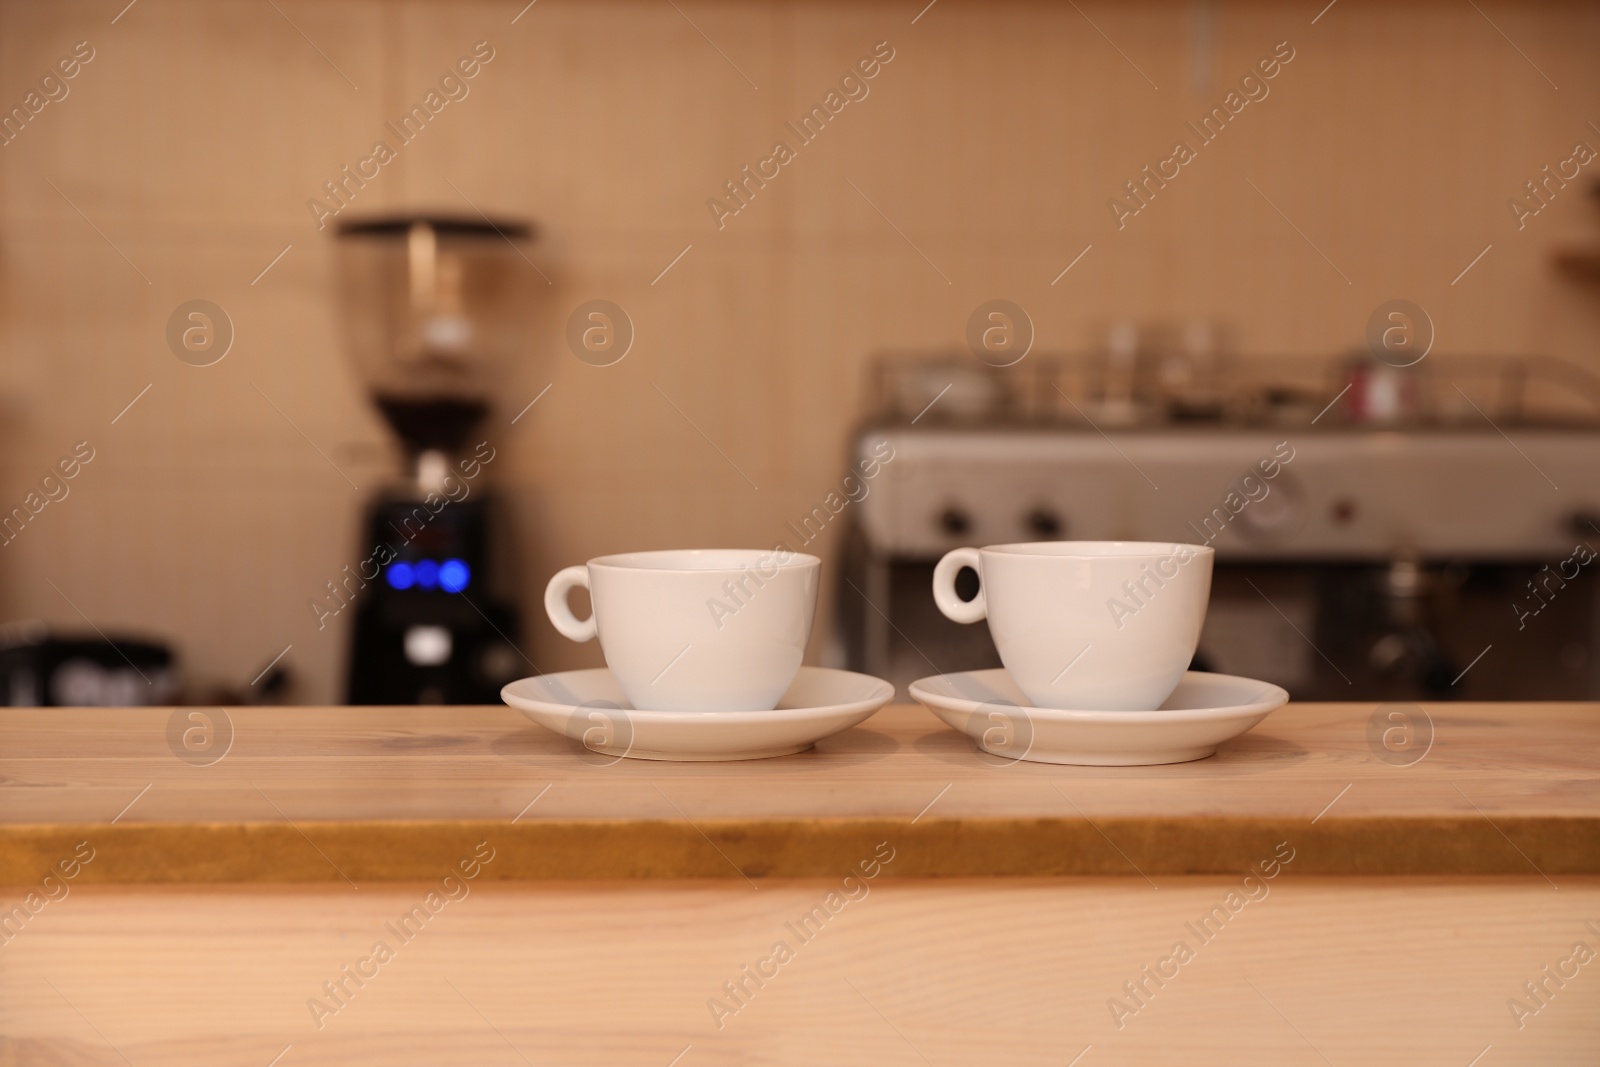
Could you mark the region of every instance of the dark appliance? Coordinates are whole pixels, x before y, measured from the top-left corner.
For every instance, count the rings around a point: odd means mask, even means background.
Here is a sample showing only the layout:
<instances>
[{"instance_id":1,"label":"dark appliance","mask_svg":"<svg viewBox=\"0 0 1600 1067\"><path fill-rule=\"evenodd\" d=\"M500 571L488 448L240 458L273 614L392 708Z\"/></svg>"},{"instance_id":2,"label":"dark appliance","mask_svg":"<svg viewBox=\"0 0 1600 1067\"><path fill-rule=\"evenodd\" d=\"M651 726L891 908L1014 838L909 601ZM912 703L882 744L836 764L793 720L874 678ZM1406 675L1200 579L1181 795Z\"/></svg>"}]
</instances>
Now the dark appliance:
<instances>
[{"instance_id":1,"label":"dark appliance","mask_svg":"<svg viewBox=\"0 0 1600 1067\"><path fill-rule=\"evenodd\" d=\"M63 706L123 707L166 705L175 698L179 686L174 654L163 643L127 637L109 638L100 635L74 636L49 633L41 622L8 625L0 635L0 704L16 707Z\"/></svg>"},{"instance_id":2,"label":"dark appliance","mask_svg":"<svg viewBox=\"0 0 1600 1067\"><path fill-rule=\"evenodd\" d=\"M533 236L527 222L406 214L343 222L338 231L344 310L350 354L376 405L405 448L407 477L380 492L367 509L363 526L361 580L351 639L346 699L353 704L496 703L501 686L523 673L517 612L510 598L509 531L489 482L497 452L481 427L503 385L502 374L527 341L529 262L518 246Z\"/></svg>"}]
</instances>

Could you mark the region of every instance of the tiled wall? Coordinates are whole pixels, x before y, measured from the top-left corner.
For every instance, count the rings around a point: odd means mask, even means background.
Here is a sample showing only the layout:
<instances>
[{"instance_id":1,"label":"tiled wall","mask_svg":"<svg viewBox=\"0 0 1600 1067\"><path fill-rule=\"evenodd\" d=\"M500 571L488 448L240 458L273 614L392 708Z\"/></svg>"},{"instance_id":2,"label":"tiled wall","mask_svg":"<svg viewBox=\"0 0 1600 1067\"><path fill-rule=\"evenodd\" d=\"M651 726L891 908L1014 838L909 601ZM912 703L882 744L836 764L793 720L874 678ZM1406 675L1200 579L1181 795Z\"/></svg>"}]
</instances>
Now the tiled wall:
<instances>
[{"instance_id":1,"label":"tiled wall","mask_svg":"<svg viewBox=\"0 0 1600 1067\"><path fill-rule=\"evenodd\" d=\"M770 544L836 482L859 405L865 356L880 347L957 344L977 303L1003 296L1030 310L1042 347L1074 347L1107 316L1214 315L1234 320L1244 349L1294 359L1358 344L1369 311L1394 296L1420 301L1438 324L1438 351L1539 351L1593 362L1600 290L1558 274L1548 261L1555 244L1595 234L1600 212L1575 182L1519 232L1506 201L1581 139L1600 147L1600 10L1552 4L1355 3L1138 4L912 3L628 2L379 2L99 0L0 6L0 104L9 110L80 40L95 56L0 154L0 501L7 510L77 441L90 441L96 457L0 556L0 616L172 638L195 679L243 684L287 644L303 701L334 700L343 652L342 619L320 632L307 603L344 564L358 562L357 507L394 458L339 349L330 243L305 203L479 40L495 52L471 86L357 196L351 210L428 206L525 214L540 223L537 343L489 432L502 451L492 473L516 504L532 659L545 669L598 661L595 648L568 646L536 614L539 589L553 569L603 552L643 547ZM1283 40L1295 58L1120 232L1106 202ZM719 230L706 204L883 40L894 56L827 128ZM575 305L600 296L624 305L638 328L633 352L609 369L587 366L564 349L563 320ZM224 306L238 331L227 358L205 369L180 363L163 339L168 314L192 297ZM514 428L507 420L549 383L552 389ZM1451 281L1489 243L1494 247L1458 284Z\"/></svg>"}]
</instances>

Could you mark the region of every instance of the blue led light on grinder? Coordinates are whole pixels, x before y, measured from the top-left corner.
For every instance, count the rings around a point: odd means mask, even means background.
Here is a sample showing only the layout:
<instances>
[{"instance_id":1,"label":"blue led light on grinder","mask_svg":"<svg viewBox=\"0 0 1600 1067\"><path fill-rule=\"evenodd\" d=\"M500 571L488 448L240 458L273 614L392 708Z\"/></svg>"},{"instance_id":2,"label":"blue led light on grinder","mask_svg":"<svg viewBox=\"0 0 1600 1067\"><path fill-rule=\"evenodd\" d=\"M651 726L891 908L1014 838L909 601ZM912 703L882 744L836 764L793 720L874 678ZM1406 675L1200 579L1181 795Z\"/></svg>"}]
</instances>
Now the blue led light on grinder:
<instances>
[{"instance_id":1,"label":"blue led light on grinder","mask_svg":"<svg viewBox=\"0 0 1600 1067\"><path fill-rule=\"evenodd\" d=\"M448 593L455 593L460 592L466 588L470 582L471 574L469 566L463 560L451 558L440 565L438 573L438 582L441 590Z\"/></svg>"},{"instance_id":2,"label":"blue led light on grinder","mask_svg":"<svg viewBox=\"0 0 1600 1067\"><path fill-rule=\"evenodd\" d=\"M438 589L443 592L452 594L461 592L469 586L472 578L471 568L464 560L452 558L439 563L432 560L394 561L385 570L385 580L390 587L398 591L413 589L428 590Z\"/></svg>"}]
</instances>

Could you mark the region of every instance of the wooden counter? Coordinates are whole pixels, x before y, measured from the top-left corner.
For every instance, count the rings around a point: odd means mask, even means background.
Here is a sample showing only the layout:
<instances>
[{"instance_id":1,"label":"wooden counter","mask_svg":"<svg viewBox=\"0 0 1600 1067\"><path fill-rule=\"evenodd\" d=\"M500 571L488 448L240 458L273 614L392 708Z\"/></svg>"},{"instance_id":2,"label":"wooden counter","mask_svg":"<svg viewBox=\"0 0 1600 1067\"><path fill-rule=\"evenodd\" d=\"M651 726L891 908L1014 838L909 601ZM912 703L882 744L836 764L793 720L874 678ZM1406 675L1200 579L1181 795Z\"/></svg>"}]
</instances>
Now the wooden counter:
<instances>
[{"instance_id":1,"label":"wooden counter","mask_svg":"<svg viewBox=\"0 0 1600 1067\"><path fill-rule=\"evenodd\" d=\"M487 840L498 856L483 874L491 880L820 877L847 870L879 842L893 839L901 850L891 877L1235 874L1292 841L1300 874L1451 874L1556 876L1600 873L1600 712L1590 704L1429 705L1434 741L1424 757L1407 767L1380 760L1367 738L1371 705L1289 705L1206 761L1149 768L1085 768L1009 762L983 753L917 706L895 706L804 754L761 761L691 764L612 759L572 745L503 707L114 710L8 709L0 712L0 884L29 884L83 840L96 851L81 882L370 882L437 878ZM182 747L185 728L213 732L211 754L233 735L220 760Z\"/></svg>"},{"instance_id":2,"label":"wooden counter","mask_svg":"<svg viewBox=\"0 0 1600 1067\"><path fill-rule=\"evenodd\" d=\"M1211 759L1178 766L1116 770L1012 764L981 755L919 708L894 707L807 755L719 766L615 761L570 747L506 709L231 709L232 747L210 766L183 761L168 747L169 711L0 711L0 1014L0 1065L307 1067L453 1063L681 1067L841 1064L1225 1065L1413 1063L1455 1067L1590 1065L1600 1060L1600 961L1570 977L1575 942L1600 947L1600 729L1589 705L1430 706L1434 744L1414 766L1385 764L1366 743L1370 706L1304 705L1285 708Z\"/></svg>"}]
</instances>

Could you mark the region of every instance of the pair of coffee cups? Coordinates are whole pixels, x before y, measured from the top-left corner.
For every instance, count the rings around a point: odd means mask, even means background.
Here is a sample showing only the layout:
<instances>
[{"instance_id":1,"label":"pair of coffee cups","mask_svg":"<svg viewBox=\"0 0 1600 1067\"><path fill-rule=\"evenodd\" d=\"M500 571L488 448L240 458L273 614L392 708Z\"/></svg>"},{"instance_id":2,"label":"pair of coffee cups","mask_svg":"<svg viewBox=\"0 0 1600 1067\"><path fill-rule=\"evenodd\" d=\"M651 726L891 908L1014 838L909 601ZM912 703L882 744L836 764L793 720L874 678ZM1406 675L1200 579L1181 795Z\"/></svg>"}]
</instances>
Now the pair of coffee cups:
<instances>
[{"instance_id":1,"label":"pair of coffee cups","mask_svg":"<svg viewBox=\"0 0 1600 1067\"><path fill-rule=\"evenodd\" d=\"M934 601L948 618L968 624L985 618L1007 671L1034 705L1043 709L1155 710L1175 688L1193 658L1207 606L1214 553L1209 547L1141 542L1048 542L957 549L945 555L934 570ZM772 550L672 550L604 556L558 572L547 585L544 604L555 629L578 643L599 637L607 664L635 710L734 711L773 709L798 673L814 620L821 560L779 547ZM957 596L954 581L965 566L978 572L981 589L970 602ZM580 621L568 606L568 594L580 585L591 593L592 615Z\"/></svg>"}]
</instances>

